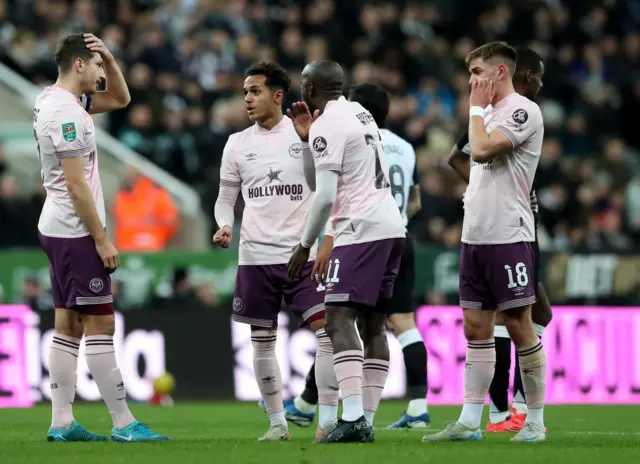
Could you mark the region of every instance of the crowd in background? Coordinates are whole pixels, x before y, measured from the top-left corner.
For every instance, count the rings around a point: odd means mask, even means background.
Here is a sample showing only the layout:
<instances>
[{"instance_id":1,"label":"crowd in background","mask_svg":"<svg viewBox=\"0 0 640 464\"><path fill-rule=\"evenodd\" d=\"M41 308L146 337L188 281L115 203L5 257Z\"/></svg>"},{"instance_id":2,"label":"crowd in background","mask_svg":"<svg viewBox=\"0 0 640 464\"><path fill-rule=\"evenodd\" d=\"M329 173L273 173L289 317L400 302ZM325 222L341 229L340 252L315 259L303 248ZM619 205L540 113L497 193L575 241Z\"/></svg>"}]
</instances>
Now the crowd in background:
<instances>
[{"instance_id":1,"label":"crowd in background","mask_svg":"<svg viewBox=\"0 0 640 464\"><path fill-rule=\"evenodd\" d=\"M0 59L21 74L38 83L52 82L57 76L52 51L61 35L88 30L100 36L118 59L129 84L132 101L127 109L110 114L107 128L117 139L197 189L211 215L217 192L221 154L229 134L249 126L242 95L243 69L256 60L279 61L291 74L294 83L285 105L299 99L299 75L305 63L329 57L343 64L350 82L374 82L383 85L392 95L388 126L417 147L423 209L410 223L410 231L420 243L437 243L454 248L459 245L463 211L461 198L466 188L445 162L458 134L467 126L469 90L464 56L478 45L497 39L531 46L544 58L546 71L539 101L545 121L545 139L536 181L541 213L541 238L543 249L630 250L640 238L640 130L636 129L640 95L640 2L629 0L409 0L378 1L352 0L113 0L0 0ZM12 202L38 202L41 191L31 199L17 199L16 186L5 180L0 191L0 224L17 209ZM23 245L5 234L19 235L0 226L0 246Z\"/></svg>"}]
</instances>

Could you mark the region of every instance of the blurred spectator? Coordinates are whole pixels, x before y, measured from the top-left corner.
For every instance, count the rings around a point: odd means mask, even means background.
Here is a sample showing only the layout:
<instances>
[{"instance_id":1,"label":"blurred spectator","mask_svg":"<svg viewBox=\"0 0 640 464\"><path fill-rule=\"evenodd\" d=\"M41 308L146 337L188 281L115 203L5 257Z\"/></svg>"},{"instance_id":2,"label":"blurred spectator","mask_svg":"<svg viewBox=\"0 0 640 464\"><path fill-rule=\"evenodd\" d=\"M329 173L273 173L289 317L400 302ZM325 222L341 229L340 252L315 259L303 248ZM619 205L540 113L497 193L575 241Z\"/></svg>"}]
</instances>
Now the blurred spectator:
<instances>
[{"instance_id":1,"label":"blurred spectator","mask_svg":"<svg viewBox=\"0 0 640 464\"><path fill-rule=\"evenodd\" d=\"M24 304L30 307L35 312L41 312L55 309L52 296L44 291L41 283L36 276L31 275L25 278L23 286L23 295L14 302L16 304Z\"/></svg>"},{"instance_id":2,"label":"blurred spectator","mask_svg":"<svg viewBox=\"0 0 640 464\"><path fill-rule=\"evenodd\" d=\"M6 174L0 178L0 248L27 247L38 246L37 229L26 230L26 225L31 224L30 217L30 211L28 201L21 195L19 181L10 174Z\"/></svg>"},{"instance_id":3,"label":"blurred spectator","mask_svg":"<svg viewBox=\"0 0 640 464\"><path fill-rule=\"evenodd\" d=\"M197 286L192 285L188 269L184 267L175 267L173 271L170 288L162 288L156 293L152 299L152 308L160 310L211 309L216 309L218 306L218 299L213 287L209 284L203 283Z\"/></svg>"},{"instance_id":4,"label":"blurred spectator","mask_svg":"<svg viewBox=\"0 0 640 464\"><path fill-rule=\"evenodd\" d=\"M117 192L113 208L115 235L115 246L120 251L154 252L166 249L177 229L178 221L178 212L170 194L160 187L156 186L151 180L145 177L136 169L132 167L128 167L125 173L122 188Z\"/></svg>"},{"instance_id":5,"label":"blurred spectator","mask_svg":"<svg viewBox=\"0 0 640 464\"><path fill-rule=\"evenodd\" d=\"M381 84L392 93L388 127L414 144L419 157L424 210L409 224L420 242L455 246L462 217L461 199L465 187L441 165L458 134L468 123L469 80L463 57L478 45L494 39L532 46L544 57L546 73L539 103L545 119L545 143L536 180L541 204L542 233L556 249L581 248L634 247L640 230L639 167L640 133L635 122L640 111L640 10L636 1L589 0L483 1L455 0L357 2L342 0L309 0L302 2L279 0L125 0L114 3L91 0L37 0L22 2L0 0L0 59L18 72L37 83L54 80L53 47L62 34L84 30L99 34L123 66L133 98L129 108L109 115L109 129L125 144L195 188L201 195L206 209L216 201L221 153L230 134L249 126L242 102L243 70L255 60L278 60L288 69L295 84L284 102L287 107L299 97L299 72L310 60L328 58L341 62L351 83L367 81Z\"/></svg>"}]
</instances>

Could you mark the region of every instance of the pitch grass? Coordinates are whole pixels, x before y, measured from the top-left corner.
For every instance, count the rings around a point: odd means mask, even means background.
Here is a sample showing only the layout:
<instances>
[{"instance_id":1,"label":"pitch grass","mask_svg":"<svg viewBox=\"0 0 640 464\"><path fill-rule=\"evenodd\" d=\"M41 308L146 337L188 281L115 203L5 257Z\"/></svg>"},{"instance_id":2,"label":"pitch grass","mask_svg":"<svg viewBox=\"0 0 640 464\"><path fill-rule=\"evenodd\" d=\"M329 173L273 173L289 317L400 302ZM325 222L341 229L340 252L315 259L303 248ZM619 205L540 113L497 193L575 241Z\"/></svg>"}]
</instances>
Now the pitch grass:
<instances>
[{"instance_id":1,"label":"pitch grass","mask_svg":"<svg viewBox=\"0 0 640 464\"><path fill-rule=\"evenodd\" d=\"M548 442L541 444L515 444L509 442L510 434L487 434L481 443L421 443L422 431L386 431L381 428L397 418L405 404L397 402L387 402L382 405L376 417L376 444L313 445L315 426L304 429L291 425L292 442L260 443L255 440L267 429L267 417L256 404L231 403L227 404L190 403L167 407L131 406L135 415L157 432L169 435L173 441L162 444L76 443L48 443L45 437L50 418L50 410L47 404L28 410L0 410L0 464L38 463L47 464L80 462L84 464L113 463L142 464L151 463L286 464L346 463L350 464L487 463L604 464L625 464L640 461L640 407L607 406L589 407L547 407ZM109 415L102 404L76 404L75 418L92 432L109 434L111 426ZM429 410L434 418L433 431L458 418L460 408L456 407L434 407Z\"/></svg>"}]
</instances>

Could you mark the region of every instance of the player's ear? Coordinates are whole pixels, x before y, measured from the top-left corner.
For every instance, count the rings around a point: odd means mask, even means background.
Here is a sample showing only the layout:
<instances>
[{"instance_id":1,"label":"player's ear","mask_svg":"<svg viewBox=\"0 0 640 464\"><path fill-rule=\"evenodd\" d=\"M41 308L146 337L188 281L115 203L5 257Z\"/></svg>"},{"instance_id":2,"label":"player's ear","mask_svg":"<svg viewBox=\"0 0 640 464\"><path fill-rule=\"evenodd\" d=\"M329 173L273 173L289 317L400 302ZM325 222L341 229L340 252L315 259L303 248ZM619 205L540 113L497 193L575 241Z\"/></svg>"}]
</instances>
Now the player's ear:
<instances>
[{"instance_id":1,"label":"player's ear","mask_svg":"<svg viewBox=\"0 0 640 464\"><path fill-rule=\"evenodd\" d=\"M499 73L499 77L503 78L507 78L509 75L509 71L506 65L504 64L500 64L498 67Z\"/></svg>"},{"instance_id":2,"label":"player's ear","mask_svg":"<svg viewBox=\"0 0 640 464\"><path fill-rule=\"evenodd\" d=\"M284 91L279 89L274 92L274 102L280 104L283 102L284 98Z\"/></svg>"}]
</instances>

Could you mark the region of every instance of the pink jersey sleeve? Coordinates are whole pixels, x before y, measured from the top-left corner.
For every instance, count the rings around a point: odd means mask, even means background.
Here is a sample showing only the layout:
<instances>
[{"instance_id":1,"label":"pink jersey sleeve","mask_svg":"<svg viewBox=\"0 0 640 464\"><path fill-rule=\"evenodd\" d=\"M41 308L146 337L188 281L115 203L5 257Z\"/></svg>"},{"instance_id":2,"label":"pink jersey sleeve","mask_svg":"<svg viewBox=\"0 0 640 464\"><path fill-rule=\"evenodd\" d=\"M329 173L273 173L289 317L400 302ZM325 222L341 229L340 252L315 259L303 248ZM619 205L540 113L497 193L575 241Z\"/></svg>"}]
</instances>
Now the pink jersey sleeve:
<instances>
[{"instance_id":1,"label":"pink jersey sleeve","mask_svg":"<svg viewBox=\"0 0 640 464\"><path fill-rule=\"evenodd\" d=\"M504 134L511 142L514 148L523 144L532 138L543 129L543 119L538 105L531 101L524 98L519 98L517 102L500 112L500 121L495 129Z\"/></svg>"},{"instance_id":2,"label":"pink jersey sleeve","mask_svg":"<svg viewBox=\"0 0 640 464\"><path fill-rule=\"evenodd\" d=\"M316 171L333 171L338 173L342 173L342 166L346 143L346 137L336 124L329 123L329 119L321 119L312 125L309 136L310 144L315 162L315 167Z\"/></svg>"},{"instance_id":3,"label":"pink jersey sleeve","mask_svg":"<svg viewBox=\"0 0 640 464\"><path fill-rule=\"evenodd\" d=\"M89 116L85 115L79 105L67 105L59 111L56 117L49 124L47 130L47 134L50 138L54 149L58 157L73 157L84 156L91 150L89 134L87 133L88 127L86 120Z\"/></svg>"},{"instance_id":4,"label":"pink jersey sleeve","mask_svg":"<svg viewBox=\"0 0 640 464\"><path fill-rule=\"evenodd\" d=\"M224 149L222 158L220 176L220 185L228 187L240 187L241 181L238 165L234 148L235 134L230 136Z\"/></svg>"}]
</instances>

